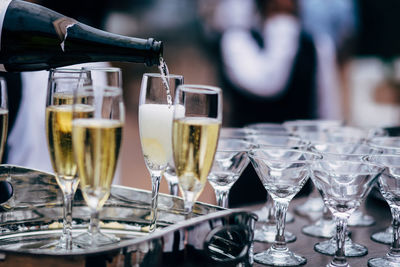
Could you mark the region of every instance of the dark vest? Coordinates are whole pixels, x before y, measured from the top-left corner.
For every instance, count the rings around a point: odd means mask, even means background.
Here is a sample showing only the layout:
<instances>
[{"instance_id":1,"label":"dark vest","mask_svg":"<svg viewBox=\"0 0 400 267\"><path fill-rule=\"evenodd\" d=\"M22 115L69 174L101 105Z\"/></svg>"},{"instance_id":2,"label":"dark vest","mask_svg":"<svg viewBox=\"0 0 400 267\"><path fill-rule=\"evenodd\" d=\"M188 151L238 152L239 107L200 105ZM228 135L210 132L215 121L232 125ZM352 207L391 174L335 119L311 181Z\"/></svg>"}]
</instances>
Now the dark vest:
<instances>
[{"instance_id":1,"label":"dark vest","mask_svg":"<svg viewBox=\"0 0 400 267\"><path fill-rule=\"evenodd\" d=\"M233 87L227 79L225 83L224 91L230 95L231 100L231 115L232 120L230 126L241 127L251 123L264 122L272 122L281 123L288 120L303 119L313 119L317 117L316 88L316 78L317 58L315 46L310 36L302 31L299 41L299 49L294 61L290 76L283 92L278 97L272 98L264 98L251 96L241 92ZM239 179L233 186L230 191L229 202L230 207L253 203L262 202L266 200L266 191L250 163ZM263 47L262 39L253 34L260 47Z\"/></svg>"}]
</instances>

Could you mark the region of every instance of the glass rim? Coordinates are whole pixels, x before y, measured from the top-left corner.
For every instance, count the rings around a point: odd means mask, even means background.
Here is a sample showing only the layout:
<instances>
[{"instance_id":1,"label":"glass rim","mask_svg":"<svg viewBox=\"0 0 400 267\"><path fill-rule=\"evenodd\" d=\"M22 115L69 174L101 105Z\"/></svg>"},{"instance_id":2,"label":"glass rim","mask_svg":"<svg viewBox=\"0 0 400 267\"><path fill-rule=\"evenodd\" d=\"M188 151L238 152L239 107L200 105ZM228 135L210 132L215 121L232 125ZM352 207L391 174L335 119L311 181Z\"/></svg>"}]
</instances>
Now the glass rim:
<instances>
[{"instance_id":1,"label":"glass rim","mask_svg":"<svg viewBox=\"0 0 400 267\"><path fill-rule=\"evenodd\" d=\"M287 126L311 126L326 125L338 123L337 126L339 126L343 124L343 121L341 120L332 120L326 119L328 120L323 119L319 120L320 119L312 120L303 120L299 119L301 120L291 120L283 122L282 124L284 127Z\"/></svg>"},{"instance_id":2,"label":"glass rim","mask_svg":"<svg viewBox=\"0 0 400 267\"><path fill-rule=\"evenodd\" d=\"M377 158L396 158L400 159L400 154L378 154L374 155L367 155L362 159L366 162L375 164L380 165L384 167L391 167L400 168L400 161L399 164L391 164L380 162L375 161L372 159Z\"/></svg>"},{"instance_id":3,"label":"glass rim","mask_svg":"<svg viewBox=\"0 0 400 267\"><path fill-rule=\"evenodd\" d=\"M121 68L117 67L108 67L92 66L86 66L88 67L84 67L80 68L83 70L92 71L96 71L113 72L121 72Z\"/></svg>"},{"instance_id":4,"label":"glass rim","mask_svg":"<svg viewBox=\"0 0 400 267\"><path fill-rule=\"evenodd\" d=\"M59 68L52 68L48 71L53 73L55 72L76 73L84 72L88 72L90 71L82 68L63 67Z\"/></svg>"},{"instance_id":5,"label":"glass rim","mask_svg":"<svg viewBox=\"0 0 400 267\"><path fill-rule=\"evenodd\" d=\"M220 94L222 91L222 89L218 87L214 86L205 85L191 84L184 84L178 86L177 91L183 91L191 93L195 93L200 94L198 93L205 94L210 94L208 95L216 94Z\"/></svg>"},{"instance_id":6,"label":"glass rim","mask_svg":"<svg viewBox=\"0 0 400 267\"><path fill-rule=\"evenodd\" d=\"M298 149L279 146L267 146L265 147L257 147L250 149L248 153L250 157L270 161L277 161L298 162L305 162L310 161L319 160L323 159L323 156L319 153L314 152L304 149L300 148ZM283 150L301 153L302 154L311 155L315 156L315 159L299 159L293 160L277 159L273 159L263 156L254 155L253 153L257 151L264 151L266 150Z\"/></svg>"},{"instance_id":7,"label":"glass rim","mask_svg":"<svg viewBox=\"0 0 400 267\"><path fill-rule=\"evenodd\" d=\"M158 78L165 77L178 79L182 78L182 80L184 76L183 75L175 74L162 75L159 73L144 73L143 76L150 77Z\"/></svg>"},{"instance_id":8,"label":"glass rim","mask_svg":"<svg viewBox=\"0 0 400 267\"><path fill-rule=\"evenodd\" d=\"M218 149L219 142L217 145L217 152L225 152L244 151L248 151L253 148L253 147L252 143L247 141L246 139L240 138L231 138L221 137L220 136L219 141L231 141L239 143L242 145L246 146L246 148L232 148L228 147L220 149Z\"/></svg>"},{"instance_id":9,"label":"glass rim","mask_svg":"<svg viewBox=\"0 0 400 267\"><path fill-rule=\"evenodd\" d=\"M349 165L349 164L354 165L364 165L368 166L382 169L382 172L385 167L385 166L382 165L377 163L371 162L364 160L359 160L361 161L355 160L349 160L337 159L321 158L323 159L318 159L314 160L312 164L322 163L326 163L325 162L329 164L336 163L340 164L340 166Z\"/></svg>"}]
</instances>

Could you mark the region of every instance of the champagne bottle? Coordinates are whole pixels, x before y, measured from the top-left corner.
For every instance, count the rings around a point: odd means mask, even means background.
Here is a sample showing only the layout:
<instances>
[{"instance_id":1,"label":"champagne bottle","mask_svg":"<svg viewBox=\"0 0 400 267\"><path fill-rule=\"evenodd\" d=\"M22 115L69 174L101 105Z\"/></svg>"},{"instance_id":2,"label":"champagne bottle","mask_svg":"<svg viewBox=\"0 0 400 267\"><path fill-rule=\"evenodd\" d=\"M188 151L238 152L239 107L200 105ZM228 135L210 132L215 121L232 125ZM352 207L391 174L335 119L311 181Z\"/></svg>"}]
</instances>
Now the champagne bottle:
<instances>
[{"instance_id":1,"label":"champagne bottle","mask_svg":"<svg viewBox=\"0 0 400 267\"><path fill-rule=\"evenodd\" d=\"M162 55L163 46L162 42L151 39L143 39L123 36L96 29L44 7L39 5L19 0L0 0L0 71L7 71L12 72L41 70L81 63L91 62L114 61L144 63L149 66L159 64L159 60Z\"/></svg>"}]
</instances>

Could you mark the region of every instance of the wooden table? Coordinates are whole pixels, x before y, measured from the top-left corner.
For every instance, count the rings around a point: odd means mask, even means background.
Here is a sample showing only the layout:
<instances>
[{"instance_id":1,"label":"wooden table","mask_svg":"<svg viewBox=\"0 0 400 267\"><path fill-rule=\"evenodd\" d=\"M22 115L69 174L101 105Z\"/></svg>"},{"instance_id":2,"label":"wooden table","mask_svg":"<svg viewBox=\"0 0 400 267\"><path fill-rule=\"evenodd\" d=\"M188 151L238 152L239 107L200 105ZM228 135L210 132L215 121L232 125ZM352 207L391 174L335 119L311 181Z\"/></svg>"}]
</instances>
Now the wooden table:
<instances>
[{"instance_id":1,"label":"wooden table","mask_svg":"<svg viewBox=\"0 0 400 267\"><path fill-rule=\"evenodd\" d=\"M373 226L367 227L350 227L352 240L367 247L368 249L368 254L362 257L347 257L349 263L352 267L367 266L367 262L369 258L383 256L388 252L389 246L375 242L370 239L371 234L384 229L391 223L391 217L388 205L384 201L371 197L369 197L362 205L360 208L368 214L374 217L376 222ZM297 235L297 240L293 243L289 243L288 246L292 251L307 258L307 262L305 266L324 266L330 262L333 257L321 254L315 251L313 247L316 243L328 239L311 237L301 233L301 228L312 223L309 219L295 215L295 221L286 225L286 229ZM254 247L254 253L260 252L269 248L271 244L265 243L255 242ZM297 199L292 200L289 206L289 210L294 214L294 208L298 205L302 204L306 199L305 196ZM254 263L254 266L265 266L265 265ZM256 227L260 227L259 223Z\"/></svg>"}]
</instances>

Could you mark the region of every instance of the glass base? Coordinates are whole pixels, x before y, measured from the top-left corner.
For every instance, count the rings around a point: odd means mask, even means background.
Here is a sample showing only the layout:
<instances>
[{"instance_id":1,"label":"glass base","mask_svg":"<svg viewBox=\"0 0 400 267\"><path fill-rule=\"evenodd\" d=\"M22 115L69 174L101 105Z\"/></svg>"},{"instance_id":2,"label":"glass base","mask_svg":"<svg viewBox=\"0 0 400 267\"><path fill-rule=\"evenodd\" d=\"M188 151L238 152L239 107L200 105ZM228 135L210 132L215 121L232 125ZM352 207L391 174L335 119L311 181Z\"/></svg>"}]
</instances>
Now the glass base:
<instances>
[{"instance_id":1,"label":"glass base","mask_svg":"<svg viewBox=\"0 0 400 267\"><path fill-rule=\"evenodd\" d=\"M358 257L366 255L368 252L367 248L365 246L355 243L349 238L347 237L345 241L345 256L348 257ZM325 241L315 244L314 249L316 251L322 254L333 256L334 256L337 249L336 240L335 238L331 238L330 240Z\"/></svg>"},{"instance_id":2,"label":"glass base","mask_svg":"<svg viewBox=\"0 0 400 267\"><path fill-rule=\"evenodd\" d=\"M79 235L73 239L73 243L79 247L82 248L96 247L103 246L119 242L120 238L110 234L104 234L100 232L97 233L93 235L88 232L86 232Z\"/></svg>"},{"instance_id":3,"label":"glass base","mask_svg":"<svg viewBox=\"0 0 400 267\"><path fill-rule=\"evenodd\" d=\"M378 232L371 235L371 240L375 241L376 242L389 245L392 243L393 239L393 231L392 227L388 227L385 231Z\"/></svg>"},{"instance_id":4,"label":"glass base","mask_svg":"<svg viewBox=\"0 0 400 267\"><path fill-rule=\"evenodd\" d=\"M400 257L395 257L387 255L385 257L377 258L372 258L368 260L368 266L371 267L399 267L400 265Z\"/></svg>"},{"instance_id":5,"label":"glass base","mask_svg":"<svg viewBox=\"0 0 400 267\"><path fill-rule=\"evenodd\" d=\"M272 207L268 205L266 205L259 210L255 211L255 212L258 217L258 222L273 224L275 223L275 220L271 221L270 219L269 221L268 215L269 215L271 211L269 209ZM286 213L286 218L285 223L290 223L294 222L295 219L293 214L289 212Z\"/></svg>"},{"instance_id":6,"label":"glass base","mask_svg":"<svg viewBox=\"0 0 400 267\"><path fill-rule=\"evenodd\" d=\"M277 228L276 230L276 225L271 225L266 224L262 225L261 229L256 229L254 232L254 241L260 242L273 243L275 240L276 234ZM284 236L285 234L285 239L286 243L294 242L296 240L296 236L293 233L285 231Z\"/></svg>"},{"instance_id":7,"label":"glass base","mask_svg":"<svg viewBox=\"0 0 400 267\"><path fill-rule=\"evenodd\" d=\"M65 250L67 249L66 240L65 236L62 235L59 240L54 241L46 244L39 247L39 249L43 249L58 250ZM71 250L76 250L81 248L76 244L72 242L72 246Z\"/></svg>"},{"instance_id":8,"label":"glass base","mask_svg":"<svg viewBox=\"0 0 400 267\"><path fill-rule=\"evenodd\" d=\"M365 226L365 227L373 225L375 222L375 220L370 216L366 214L365 214L361 211L357 210L351 215L348 221L348 226Z\"/></svg>"},{"instance_id":9,"label":"glass base","mask_svg":"<svg viewBox=\"0 0 400 267\"><path fill-rule=\"evenodd\" d=\"M320 218L318 221L311 225L306 226L302 228L302 232L305 234L313 237L330 238L334 237L336 233L336 225L334 221L332 220L328 220Z\"/></svg>"},{"instance_id":10,"label":"glass base","mask_svg":"<svg viewBox=\"0 0 400 267\"><path fill-rule=\"evenodd\" d=\"M292 252L287 248L283 249L277 249L273 247L272 247L266 251L259 253L255 254L254 257L254 261L258 263L267 265L272 266L297 266L305 264L308 261L304 257L297 255Z\"/></svg>"},{"instance_id":11,"label":"glass base","mask_svg":"<svg viewBox=\"0 0 400 267\"><path fill-rule=\"evenodd\" d=\"M323 212L324 205L323 200L319 197L313 197L311 198L310 198L305 202L301 205L296 207L295 210L296 213L302 216L314 218L322 217L321 216Z\"/></svg>"}]
</instances>

